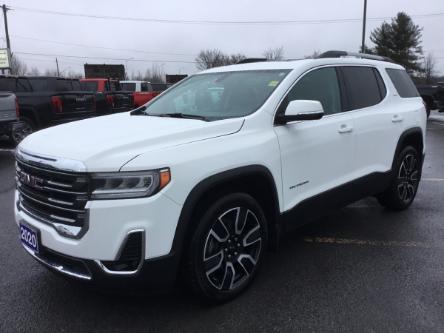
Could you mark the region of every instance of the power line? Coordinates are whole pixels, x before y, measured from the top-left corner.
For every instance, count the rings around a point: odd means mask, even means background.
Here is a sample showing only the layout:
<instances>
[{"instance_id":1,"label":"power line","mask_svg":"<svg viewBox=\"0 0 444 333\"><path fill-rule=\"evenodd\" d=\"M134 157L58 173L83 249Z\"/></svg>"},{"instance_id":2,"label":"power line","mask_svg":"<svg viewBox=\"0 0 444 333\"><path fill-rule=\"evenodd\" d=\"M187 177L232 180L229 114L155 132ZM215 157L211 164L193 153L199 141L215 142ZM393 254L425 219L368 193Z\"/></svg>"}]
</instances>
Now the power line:
<instances>
[{"instance_id":1,"label":"power line","mask_svg":"<svg viewBox=\"0 0 444 333\"><path fill-rule=\"evenodd\" d=\"M144 59L122 58L103 57L93 56L79 56L75 55L55 54L37 53L18 51L16 51L13 53L20 54L36 56L59 57L71 58L84 59L97 59L104 60L125 61L138 62L171 63L186 63L195 64L196 62L195 61L169 60L158 60Z\"/></svg>"},{"instance_id":2,"label":"power line","mask_svg":"<svg viewBox=\"0 0 444 333\"><path fill-rule=\"evenodd\" d=\"M127 21L156 23L179 24L203 24L226 25L274 25L297 24L328 24L352 22L361 22L361 18L350 18L328 19L306 20L196 20L174 19L141 18L117 16L101 15L65 12L39 9L22 7L14 7L15 10L44 14L81 17L88 18ZM429 13L425 14L411 15L412 18L423 18L444 16L444 12L440 12L436 13ZM392 17L370 17L366 20L377 21L390 20Z\"/></svg>"},{"instance_id":3,"label":"power line","mask_svg":"<svg viewBox=\"0 0 444 333\"><path fill-rule=\"evenodd\" d=\"M141 50L131 49L124 49L108 47L101 46L97 46L82 44L73 43L51 40L44 39L15 35L11 35L12 37L21 39L32 40L57 44L64 45L81 47L101 49L119 51L126 51L138 53L151 54L167 55L182 56L193 56L195 55L181 53L177 53L159 52Z\"/></svg>"}]
</instances>

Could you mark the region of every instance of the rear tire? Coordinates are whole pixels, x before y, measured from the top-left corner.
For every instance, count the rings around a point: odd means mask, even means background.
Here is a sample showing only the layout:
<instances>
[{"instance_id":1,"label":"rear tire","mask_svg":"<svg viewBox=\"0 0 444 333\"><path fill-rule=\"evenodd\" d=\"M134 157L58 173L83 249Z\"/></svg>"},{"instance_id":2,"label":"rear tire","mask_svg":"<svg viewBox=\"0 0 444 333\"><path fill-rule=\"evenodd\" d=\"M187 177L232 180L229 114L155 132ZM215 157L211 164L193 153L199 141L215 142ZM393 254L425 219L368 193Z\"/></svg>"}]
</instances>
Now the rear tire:
<instances>
[{"instance_id":1,"label":"rear tire","mask_svg":"<svg viewBox=\"0 0 444 333\"><path fill-rule=\"evenodd\" d=\"M419 153L413 146L406 146L397 157L394 165L392 179L390 185L386 191L378 196L378 201L385 207L392 210L399 211L407 209L412 203L416 195L421 175L421 161Z\"/></svg>"},{"instance_id":2,"label":"rear tire","mask_svg":"<svg viewBox=\"0 0 444 333\"><path fill-rule=\"evenodd\" d=\"M267 225L266 218L261 208L254 198L244 193L232 193L214 201L198 218L199 222L190 243L186 265L187 279L194 292L208 301L215 303L221 303L233 299L246 289L252 282L260 266L267 244Z\"/></svg>"},{"instance_id":3,"label":"rear tire","mask_svg":"<svg viewBox=\"0 0 444 333\"><path fill-rule=\"evenodd\" d=\"M25 117L21 117L19 123L15 124L11 131L10 138L9 138L12 145L16 146L27 136L33 133L35 129L35 126L31 119Z\"/></svg>"}]
</instances>

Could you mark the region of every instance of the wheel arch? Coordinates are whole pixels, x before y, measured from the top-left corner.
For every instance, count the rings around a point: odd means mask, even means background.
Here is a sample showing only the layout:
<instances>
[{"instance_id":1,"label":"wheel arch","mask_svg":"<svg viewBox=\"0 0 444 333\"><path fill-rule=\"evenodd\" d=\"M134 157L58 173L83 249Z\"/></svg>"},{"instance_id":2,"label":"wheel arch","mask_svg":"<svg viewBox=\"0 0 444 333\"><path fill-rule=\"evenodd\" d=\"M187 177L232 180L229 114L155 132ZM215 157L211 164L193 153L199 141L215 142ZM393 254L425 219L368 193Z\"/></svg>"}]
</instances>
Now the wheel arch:
<instances>
[{"instance_id":1,"label":"wheel arch","mask_svg":"<svg viewBox=\"0 0 444 333\"><path fill-rule=\"evenodd\" d=\"M40 118L38 114L34 108L30 107L20 107L20 117L25 117L30 119L38 129L39 125L40 127Z\"/></svg>"},{"instance_id":2,"label":"wheel arch","mask_svg":"<svg viewBox=\"0 0 444 333\"><path fill-rule=\"evenodd\" d=\"M392 163L392 171L395 162L398 155L405 146L410 145L416 148L422 157L424 153L424 137L422 129L419 127L414 127L404 131L400 136L396 148Z\"/></svg>"},{"instance_id":3,"label":"wheel arch","mask_svg":"<svg viewBox=\"0 0 444 333\"><path fill-rule=\"evenodd\" d=\"M242 192L249 194L256 199L264 211L267 218L270 248L274 249L277 245L279 237L279 199L276 185L273 176L269 169L261 165L250 165L222 172L211 176L199 182L190 192L186 199L181 212L173 241L172 250L175 254L181 256L187 240L191 238L194 228L198 222L198 218L194 219L204 208L208 204L216 197L227 193Z\"/></svg>"}]
</instances>

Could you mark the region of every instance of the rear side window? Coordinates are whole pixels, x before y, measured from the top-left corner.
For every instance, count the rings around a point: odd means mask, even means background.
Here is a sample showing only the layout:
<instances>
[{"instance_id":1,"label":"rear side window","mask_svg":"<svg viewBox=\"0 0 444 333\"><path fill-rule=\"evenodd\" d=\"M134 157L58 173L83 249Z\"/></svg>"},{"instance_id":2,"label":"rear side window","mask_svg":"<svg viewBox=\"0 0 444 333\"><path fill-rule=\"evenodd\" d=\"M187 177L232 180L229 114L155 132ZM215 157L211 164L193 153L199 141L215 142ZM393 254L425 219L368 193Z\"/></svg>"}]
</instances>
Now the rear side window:
<instances>
[{"instance_id":1,"label":"rear side window","mask_svg":"<svg viewBox=\"0 0 444 333\"><path fill-rule=\"evenodd\" d=\"M415 97L419 97L419 94L414 84L409 76L405 70L397 69L391 69L387 68L386 71L395 87L400 97L405 98Z\"/></svg>"},{"instance_id":2,"label":"rear side window","mask_svg":"<svg viewBox=\"0 0 444 333\"><path fill-rule=\"evenodd\" d=\"M56 82L56 91L59 92L71 91L72 89L72 84L71 80L63 79L57 79Z\"/></svg>"},{"instance_id":3,"label":"rear side window","mask_svg":"<svg viewBox=\"0 0 444 333\"><path fill-rule=\"evenodd\" d=\"M15 92L16 90L15 82L16 80L15 78L1 77L0 80L0 91L8 91Z\"/></svg>"},{"instance_id":4,"label":"rear side window","mask_svg":"<svg viewBox=\"0 0 444 333\"><path fill-rule=\"evenodd\" d=\"M18 78L16 84L16 91L19 92L28 92L32 91L31 85L30 85L29 81L25 78Z\"/></svg>"},{"instance_id":5,"label":"rear side window","mask_svg":"<svg viewBox=\"0 0 444 333\"><path fill-rule=\"evenodd\" d=\"M333 114L341 112L341 97L339 85L337 77L336 68L331 67L314 70L302 77L290 91L281 105L279 112L283 112L286 108L289 102L295 100L312 100L319 101L322 105L326 115Z\"/></svg>"},{"instance_id":6,"label":"rear side window","mask_svg":"<svg viewBox=\"0 0 444 333\"><path fill-rule=\"evenodd\" d=\"M132 92L136 91L136 83L131 83L128 82L124 83L120 83L121 87L122 90L125 91L134 91Z\"/></svg>"},{"instance_id":7,"label":"rear side window","mask_svg":"<svg viewBox=\"0 0 444 333\"><path fill-rule=\"evenodd\" d=\"M148 83L146 82L142 82L141 85L141 91L144 92L150 91L150 89L148 88L150 88Z\"/></svg>"},{"instance_id":8,"label":"rear side window","mask_svg":"<svg viewBox=\"0 0 444 333\"><path fill-rule=\"evenodd\" d=\"M30 85L31 84L33 91L39 92L43 91L47 91L51 89L50 88L49 80L45 79L34 78L30 78L29 81Z\"/></svg>"},{"instance_id":9,"label":"rear side window","mask_svg":"<svg viewBox=\"0 0 444 333\"><path fill-rule=\"evenodd\" d=\"M344 83L346 90L347 100L346 111L360 109L372 106L378 104L385 97L386 91L383 81L375 68L368 67L349 66L351 67L341 67Z\"/></svg>"}]
</instances>

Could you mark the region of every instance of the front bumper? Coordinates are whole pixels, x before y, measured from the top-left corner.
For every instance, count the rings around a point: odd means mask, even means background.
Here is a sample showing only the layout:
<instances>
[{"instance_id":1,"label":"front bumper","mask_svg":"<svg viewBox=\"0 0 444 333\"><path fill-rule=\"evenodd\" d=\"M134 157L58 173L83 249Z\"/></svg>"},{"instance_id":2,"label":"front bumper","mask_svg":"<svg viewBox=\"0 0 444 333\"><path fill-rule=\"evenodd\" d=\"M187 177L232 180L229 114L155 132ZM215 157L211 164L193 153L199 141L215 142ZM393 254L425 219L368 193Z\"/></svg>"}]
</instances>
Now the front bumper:
<instances>
[{"instance_id":1,"label":"front bumper","mask_svg":"<svg viewBox=\"0 0 444 333\"><path fill-rule=\"evenodd\" d=\"M106 272L98 266L96 261L92 260L81 259L64 255L56 252L44 247L40 247L40 253L38 254L24 246L25 251L42 265L61 276L103 287L133 289L139 290L140 288L153 291L163 291L171 289L174 285L179 267L179 257L173 253L159 258L143 260L142 264L136 274L126 275L118 275L110 274Z\"/></svg>"},{"instance_id":2,"label":"front bumper","mask_svg":"<svg viewBox=\"0 0 444 333\"><path fill-rule=\"evenodd\" d=\"M161 193L148 198L116 200L89 201L86 206L89 215L87 229L80 239L67 238L59 234L51 224L40 221L30 216L20 209L18 191L15 192L15 219L17 224L22 223L27 224L38 231L41 251L38 255L26 247L27 252L43 265L63 275L81 280L108 283L112 281L130 281L136 283L140 280L145 284L162 287L171 284L174 279L178 264L176 257L172 252L172 246L181 210L181 206L176 203ZM143 233L141 245L142 253L140 266L133 270L121 272L114 270L109 270L104 263L118 263L122 254L122 248L125 244L129 234L135 231Z\"/></svg>"}]
</instances>

